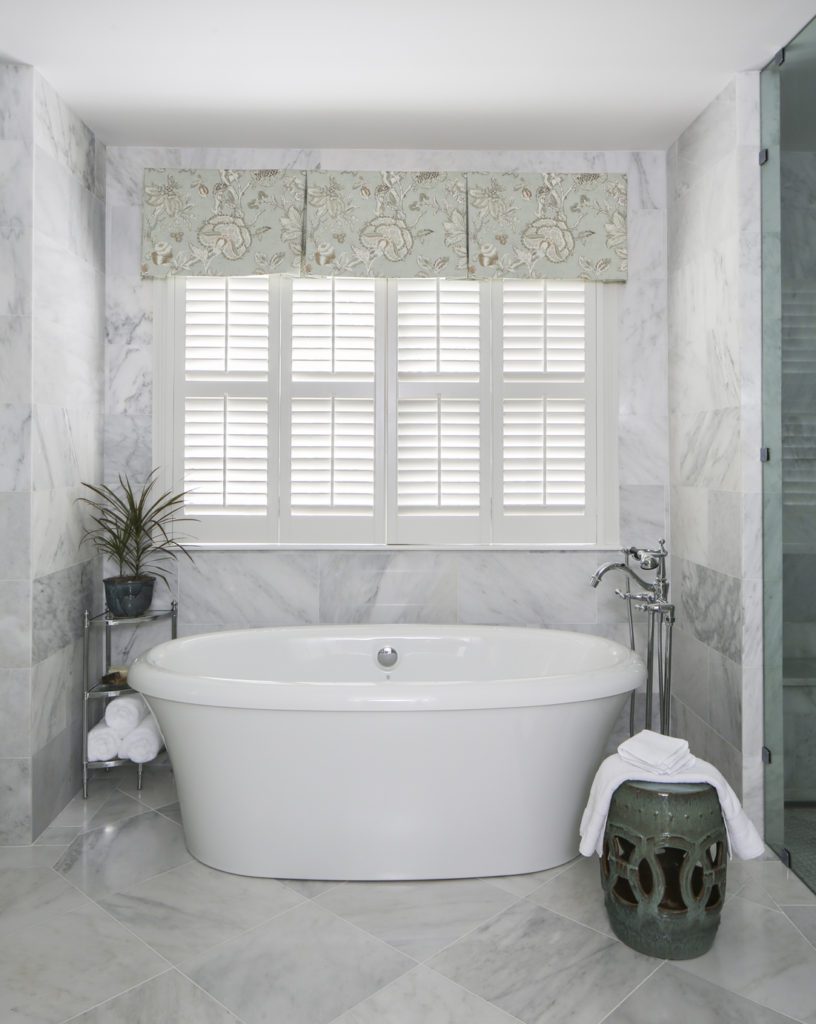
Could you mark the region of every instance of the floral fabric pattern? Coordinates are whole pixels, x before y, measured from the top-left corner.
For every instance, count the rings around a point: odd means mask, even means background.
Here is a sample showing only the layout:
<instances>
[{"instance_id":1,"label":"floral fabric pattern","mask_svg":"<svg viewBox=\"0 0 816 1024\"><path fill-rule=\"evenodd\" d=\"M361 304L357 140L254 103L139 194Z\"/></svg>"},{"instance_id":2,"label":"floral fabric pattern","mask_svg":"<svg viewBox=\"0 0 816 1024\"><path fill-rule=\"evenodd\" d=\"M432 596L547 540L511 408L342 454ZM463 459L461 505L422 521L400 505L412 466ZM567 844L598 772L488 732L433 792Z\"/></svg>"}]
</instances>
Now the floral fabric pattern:
<instances>
[{"instance_id":1,"label":"floral fabric pattern","mask_svg":"<svg viewBox=\"0 0 816 1024\"><path fill-rule=\"evenodd\" d=\"M305 199L305 173L279 170L192 170L146 169L144 182L142 277L159 278L175 275L218 275L299 274L301 269L303 222Z\"/></svg>"},{"instance_id":2,"label":"floral fabric pattern","mask_svg":"<svg viewBox=\"0 0 816 1024\"><path fill-rule=\"evenodd\" d=\"M466 190L465 175L442 172L338 172L320 171L308 173L304 274L316 276L467 278Z\"/></svg>"},{"instance_id":3,"label":"floral fabric pattern","mask_svg":"<svg viewBox=\"0 0 816 1024\"><path fill-rule=\"evenodd\" d=\"M467 177L468 199L468 271L471 278L539 278L581 279L593 281L625 281L627 274L627 183L625 175L601 173L469 173Z\"/></svg>"}]
</instances>

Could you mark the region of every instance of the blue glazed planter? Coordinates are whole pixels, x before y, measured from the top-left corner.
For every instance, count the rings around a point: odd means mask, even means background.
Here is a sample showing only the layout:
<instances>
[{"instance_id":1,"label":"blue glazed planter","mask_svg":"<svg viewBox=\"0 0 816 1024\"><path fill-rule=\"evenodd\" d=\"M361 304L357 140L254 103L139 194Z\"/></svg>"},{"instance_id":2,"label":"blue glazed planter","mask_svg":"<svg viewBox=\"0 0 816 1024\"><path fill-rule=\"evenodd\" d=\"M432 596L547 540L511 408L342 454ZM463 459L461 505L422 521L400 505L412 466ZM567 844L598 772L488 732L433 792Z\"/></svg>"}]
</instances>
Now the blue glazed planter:
<instances>
[{"instance_id":1,"label":"blue glazed planter","mask_svg":"<svg viewBox=\"0 0 816 1024\"><path fill-rule=\"evenodd\" d=\"M141 577L116 577L104 579L105 592L107 608L111 615L117 618L135 618L144 614L150 607L152 601L155 578L150 576Z\"/></svg>"}]
</instances>

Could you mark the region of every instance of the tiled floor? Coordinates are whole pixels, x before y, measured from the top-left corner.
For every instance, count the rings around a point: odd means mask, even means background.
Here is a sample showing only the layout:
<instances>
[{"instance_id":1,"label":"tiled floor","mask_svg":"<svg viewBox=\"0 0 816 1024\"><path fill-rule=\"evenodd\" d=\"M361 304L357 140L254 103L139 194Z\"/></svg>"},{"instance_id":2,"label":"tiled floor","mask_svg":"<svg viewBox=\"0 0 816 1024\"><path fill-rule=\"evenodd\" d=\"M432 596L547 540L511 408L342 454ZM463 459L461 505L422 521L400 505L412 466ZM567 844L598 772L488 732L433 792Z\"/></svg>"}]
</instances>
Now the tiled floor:
<instances>
[{"instance_id":1,"label":"tiled floor","mask_svg":"<svg viewBox=\"0 0 816 1024\"><path fill-rule=\"evenodd\" d=\"M596 862L580 860L538 875L496 879L405 883L286 882L226 875L196 863L185 850L171 775L147 772L144 792L137 794L131 774L94 780L89 801L74 800L33 847L0 848L0 1024L76 1021L85 1024L451 1024L677 1024L783 1024L792 1020L816 1024L816 898L776 860L730 864L723 924L711 953L694 961L669 963L636 954L611 936L603 907Z\"/></svg>"}]
</instances>

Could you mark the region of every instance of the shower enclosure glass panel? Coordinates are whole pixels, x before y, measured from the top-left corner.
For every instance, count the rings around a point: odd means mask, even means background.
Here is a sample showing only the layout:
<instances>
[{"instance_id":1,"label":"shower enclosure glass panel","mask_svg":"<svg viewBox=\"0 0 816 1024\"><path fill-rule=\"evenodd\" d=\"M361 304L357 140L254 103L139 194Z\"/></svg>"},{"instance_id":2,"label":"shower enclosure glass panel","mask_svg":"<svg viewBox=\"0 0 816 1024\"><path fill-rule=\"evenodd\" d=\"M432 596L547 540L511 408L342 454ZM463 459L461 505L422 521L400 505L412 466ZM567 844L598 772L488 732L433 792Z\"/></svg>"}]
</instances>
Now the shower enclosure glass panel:
<instances>
[{"instance_id":1,"label":"shower enclosure glass panel","mask_svg":"<svg viewBox=\"0 0 816 1024\"><path fill-rule=\"evenodd\" d=\"M816 889L816 22L811 22L761 75L763 263L763 434L769 457L764 468L765 697L765 816L767 841L812 888Z\"/></svg>"}]
</instances>

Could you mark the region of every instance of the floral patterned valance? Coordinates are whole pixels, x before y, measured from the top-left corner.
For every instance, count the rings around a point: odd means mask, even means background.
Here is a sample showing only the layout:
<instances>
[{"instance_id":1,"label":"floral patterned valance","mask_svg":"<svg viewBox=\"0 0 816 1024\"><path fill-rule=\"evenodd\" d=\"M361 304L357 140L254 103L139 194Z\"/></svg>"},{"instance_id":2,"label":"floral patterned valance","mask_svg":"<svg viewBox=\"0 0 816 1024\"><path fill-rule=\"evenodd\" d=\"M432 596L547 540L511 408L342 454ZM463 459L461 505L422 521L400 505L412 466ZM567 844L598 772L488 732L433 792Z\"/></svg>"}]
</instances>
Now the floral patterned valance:
<instances>
[{"instance_id":1,"label":"floral patterned valance","mask_svg":"<svg viewBox=\"0 0 816 1024\"><path fill-rule=\"evenodd\" d=\"M331 275L374 277L467 277L466 193L465 175L432 171L420 172L309 172L308 177L304 273L319 276Z\"/></svg>"},{"instance_id":2,"label":"floral patterned valance","mask_svg":"<svg viewBox=\"0 0 816 1024\"><path fill-rule=\"evenodd\" d=\"M173 275L217 275L300 274L302 256L303 215L305 202L305 173L279 170L190 170L146 169L144 180L142 276L155 278Z\"/></svg>"},{"instance_id":3,"label":"floral patterned valance","mask_svg":"<svg viewBox=\"0 0 816 1024\"><path fill-rule=\"evenodd\" d=\"M201 275L302 274L310 276L582 279L594 281L626 281L627 271L627 180L624 174L586 173L379 172L149 169L145 171L142 276Z\"/></svg>"},{"instance_id":4,"label":"floral patterned valance","mask_svg":"<svg viewBox=\"0 0 816 1024\"><path fill-rule=\"evenodd\" d=\"M625 281L627 274L627 180L624 174L588 173L506 173L500 174L468 173L468 222L469 272L471 277L587 279L597 281Z\"/></svg>"}]
</instances>

